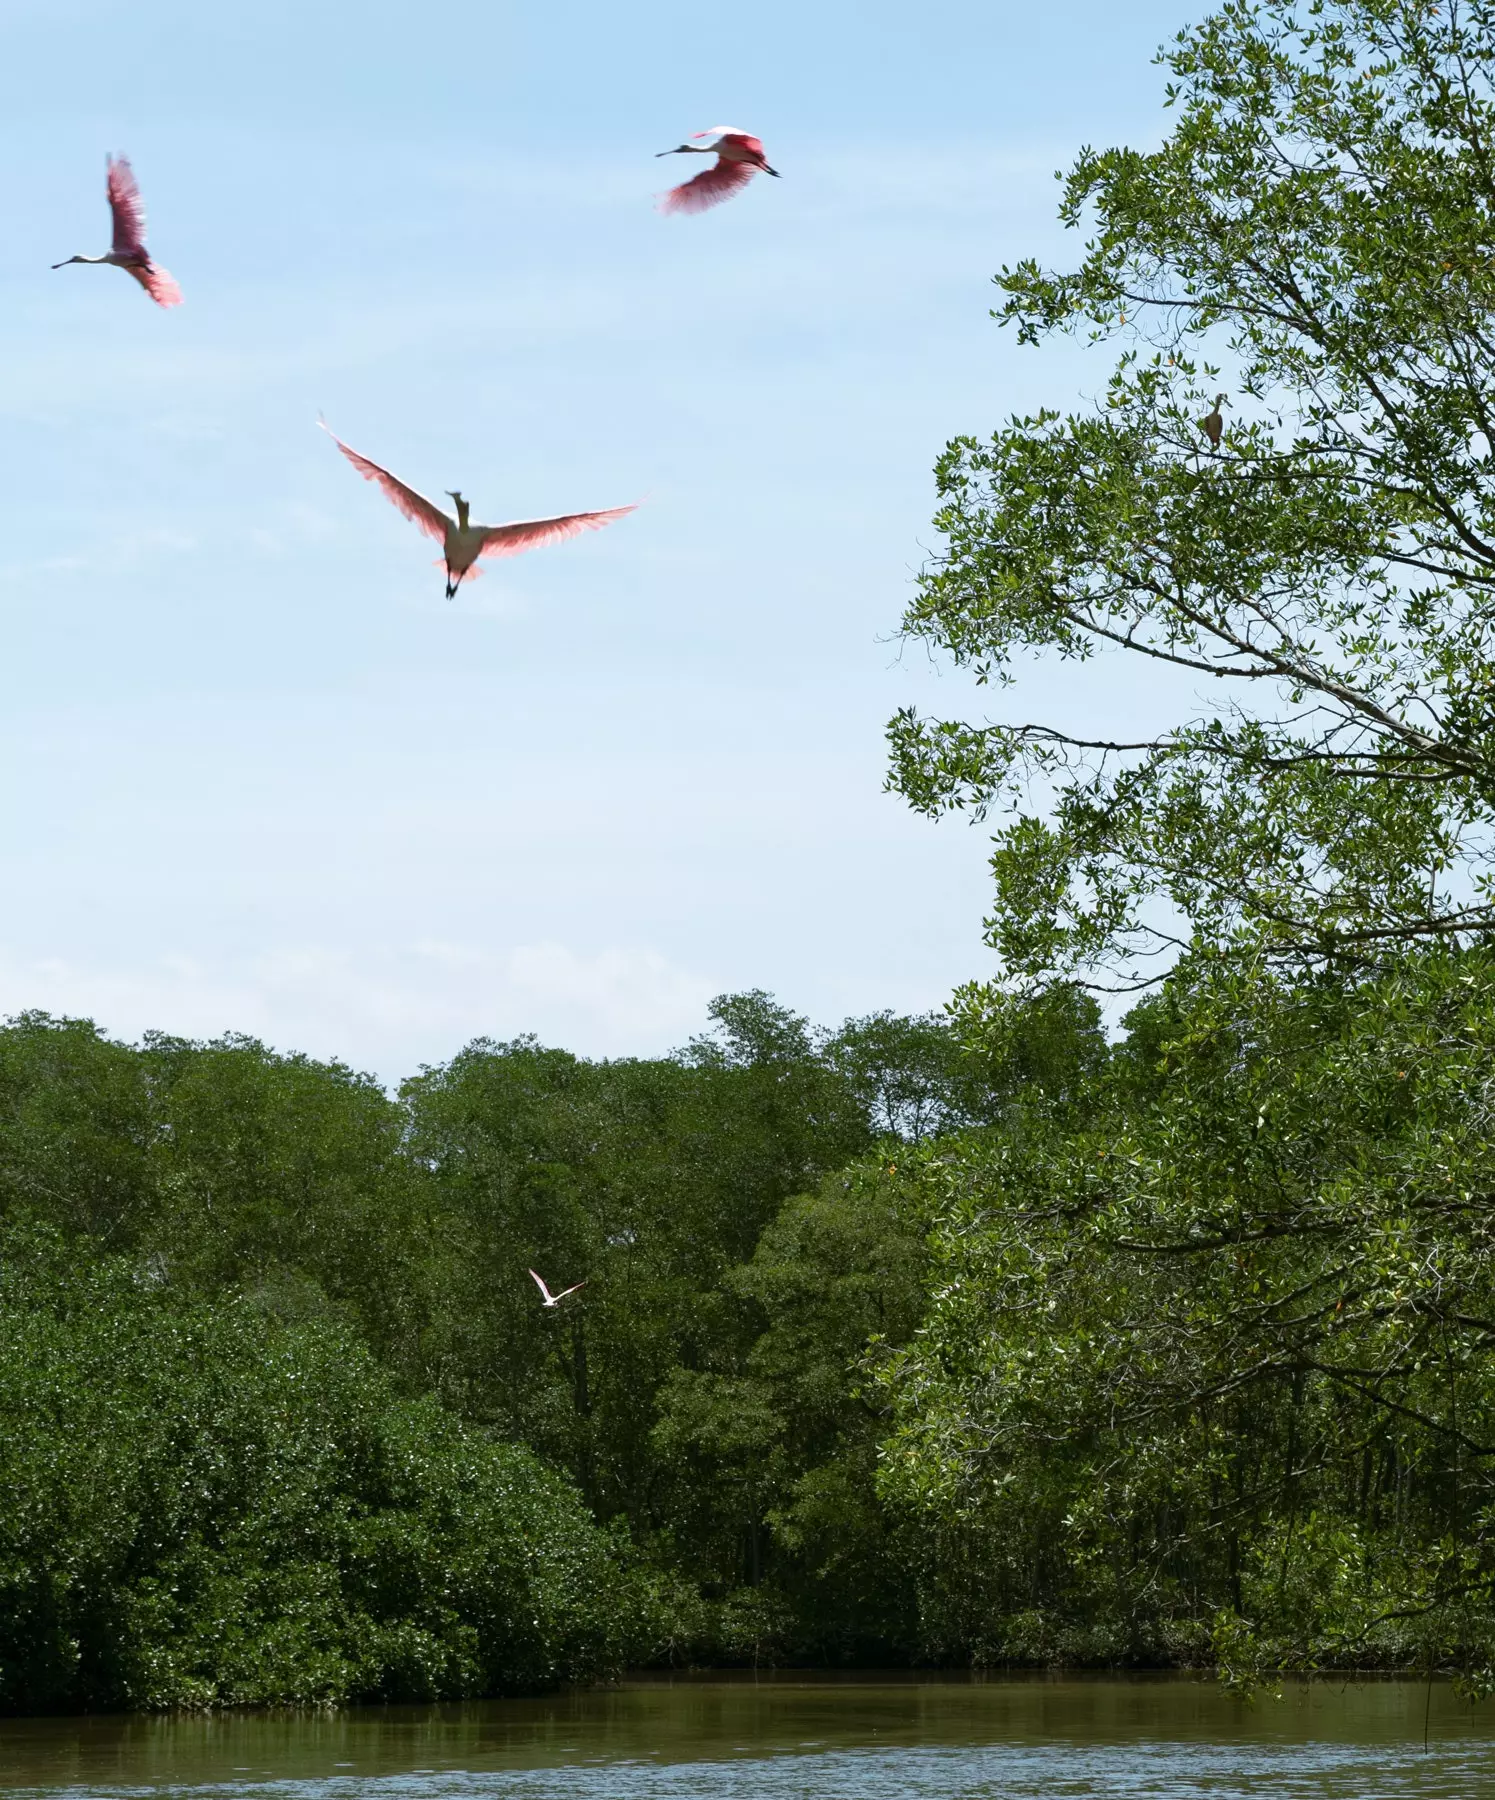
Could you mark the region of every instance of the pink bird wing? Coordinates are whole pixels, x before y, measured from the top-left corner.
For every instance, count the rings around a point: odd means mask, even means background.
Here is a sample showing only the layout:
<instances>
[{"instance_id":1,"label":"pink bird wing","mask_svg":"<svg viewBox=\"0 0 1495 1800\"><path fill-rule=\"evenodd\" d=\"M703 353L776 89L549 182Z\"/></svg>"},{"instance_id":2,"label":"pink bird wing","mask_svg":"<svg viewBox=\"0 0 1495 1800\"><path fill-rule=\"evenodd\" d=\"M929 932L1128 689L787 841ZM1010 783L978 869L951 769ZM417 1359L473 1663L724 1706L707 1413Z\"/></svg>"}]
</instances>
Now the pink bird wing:
<instances>
[{"instance_id":1,"label":"pink bird wing","mask_svg":"<svg viewBox=\"0 0 1495 1800\"><path fill-rule=\"evenodd\" d=\"M128 273L135 278L157 304L168 308L182 303L182 294L178 284L168 271L153 263L125 265Z\"/></svg>"},{"instance_id":2,"label":"pink bird wing","mask_svg":"<svg viewBox=\"0 0 1495 1800\"><path fill-rule=\"evenodd\" d=\"M552 1298L547 1287L543 1280L533 1269L529 1269L528 1271L535 1282L545 1300L549 1302Z\"/></svg>"},{"instance_id":3,"label":"pink bird wing","mask_svg":"<svg viewBox=\"0 0 1495 1800\"><path fill-rule=\"evenodd\" d=\"M141 256L145 251L145 217L143 203L129 160L122 158L108 162L107 193L113 221L113 252L118 255Z\"/></svg>"},{"instance_id":4,"label":"pink bird wing","mask_svg":"<svg viewBox=\"0 0 1495 1800\"><path fill-rule=\"evenodd\" d=\"M323 421L319 421L342 453L365 479L376 482L399 511L429 536L444 544L447 531L453 522L440 508L379 465L361 455L339 439Z\"/></svg>"},{"instance_id":5,"label":"pink bird wing","mask_svg":"<svg viewBox=\"0 0 1495 1800\"><path fill-rule=\"evenodd\" d=\"M520 521L487 528L479 556L509 556L575 537L588 530L597 530L637 509L635 503L621 507L538 520Z\"/></svg>"},{"instance_id":6,"label":"pink bird wing","mask_svg":"<svg viewBox=\"0 0 1495 1800\"><path fill-rule=\"evenodd\" d=\"M744 161L719 159L713 166L665 194L660 203L660 210L666 214L683 213L692 214L701 212L731 197L750 181L755 171L754 165Z\"/></svg>"}]
</instances>

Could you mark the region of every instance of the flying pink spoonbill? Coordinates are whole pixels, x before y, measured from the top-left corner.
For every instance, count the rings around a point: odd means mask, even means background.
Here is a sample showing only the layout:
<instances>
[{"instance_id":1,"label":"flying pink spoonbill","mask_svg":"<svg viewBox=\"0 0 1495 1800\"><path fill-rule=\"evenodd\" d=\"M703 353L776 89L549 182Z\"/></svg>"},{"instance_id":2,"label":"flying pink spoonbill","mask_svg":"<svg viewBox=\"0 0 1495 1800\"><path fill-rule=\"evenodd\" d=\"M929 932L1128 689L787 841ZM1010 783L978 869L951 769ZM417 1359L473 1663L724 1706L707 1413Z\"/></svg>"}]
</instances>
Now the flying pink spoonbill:
<instances>
[{"instance_id":1,"label":"flying pink spoonbill","mask_svg":"<svg viewBox=\"0 0 1495 1800\"><path fill-rule=\"evenodd\" d=\"M767 163L762 144L758 138L736 128L719 126L693 135L692 140L657 156L689 154L717 155L716 165L664 194L659 209L666 213L698 213L724 201L739 191L758 170L777 178L778 172Z\"/></svg>"},{"instance_id":2,"label":"flying pink spoonbill","mask_svg":"<svg viewBox=\"0 0 1495 1800\"><path fill-rule=\"evenodd\" d=\"M153 262L145 246L145 213L138 186L128 159L109 156L107 167L107 195L113 222L112 250L100 256L76 255L52 267L57 269L73 263L106 264L122 268L134 278L159 305L170 308L182 302L181 289L168 271Z\"/></svg>"},{"instance_id":3,"label":"flying pink spoonbill","mask_svg":"<svg viewBox=\"0 0 1495 1800\"><path fill-rule=\"evenodd\" d=\"M563 1299L587 1285L586 1281L580 1282L558 1294L552 1295L545 1282L534 1270L530 1268L529 1272L536 1283L542 1296L543 1307L548 1309L557 1307Z\"/></svg>"},{"instance_id":4,"label":"flying pink spoonbill","mask_svg":"<svg viewBox=\"0 0 1495 1800\"><path fill-rule=\"evenodd\" d=\"M469 503L458 490L446 490L456 507L455 519L382 467L352 449L319 421L343 454L365 479L376 482L396 508L422 531L442 544L447 575L446 598L451 599L464 578L477 576L477 560L489 556L508 556L580 535L584 531L598 529L636 510L636 505L490 526L469 522Z\"/></svg>"}]
</instances>

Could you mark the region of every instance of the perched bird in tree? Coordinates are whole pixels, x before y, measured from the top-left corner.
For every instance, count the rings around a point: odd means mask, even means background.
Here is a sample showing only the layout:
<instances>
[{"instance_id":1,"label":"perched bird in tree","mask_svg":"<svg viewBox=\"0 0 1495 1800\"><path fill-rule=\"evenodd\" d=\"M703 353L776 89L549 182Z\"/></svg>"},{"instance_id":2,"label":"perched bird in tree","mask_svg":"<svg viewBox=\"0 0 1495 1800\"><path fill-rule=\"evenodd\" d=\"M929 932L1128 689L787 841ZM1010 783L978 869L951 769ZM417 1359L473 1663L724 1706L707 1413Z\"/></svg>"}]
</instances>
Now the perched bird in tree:
<instances>
[{"instance_id":1,"label":"perched bird in tree","mask_svg":"<svg viewBox=\"0 0 1495 1800\"><path fill-rule=\"evenodd\" d=\"M715 155L717 160L714 166L665 194L660 201L660 210L666 213L699 213L734 195L759 171L777 178L778 172L767 164L761 140L733 127L719 126L693 135L692 140L657 156L692 154Z\"/></svg>"},{"instance_id":2,"label":"perched bird in tree","mask_svg":"<svg viewBox=\"0 0 1495 1800\"><path fill-rule=\"evenodd\" d=\"M529 1272L536 1283L542 1296L543 1306L548 1309L557 1307L563 1299L587 1285L586 1281L580 1282L558 1294L552 1295L545 1282L534 1270L530 1268Z\"/></svg>"},{"instance_id":3,"label":"perched bird in tree","mask_svg":"<svg viewBox=\"0 0 1495 1800\"><path fill-rule=\"evenodd\" d=\"M52 267L59 268L73 263L106 264L122 268L134 278L159 305L170 308L182 302L181 290L170 274L151 259L145 244L145 213L138 186L128 159L109 156L107 167L107 196L113 220L112 250L100 256L76 255Z\"/></svg>"},{"instance_id":4,"label":"perched bird in tree","mask_svg":"<svg viewBox=\"0 0 1495 1800\"><path fill-rule=\"evenodd\" d=\"M1223 393L1216 395L1213 410L1198 422L1200 427L1210 441L1212 454L1217 450L1222 439L1224 422L1220 408L1227 400L1227 395Z\"/></svg>"},{"instance_id":5,"label":"perched bird in tree","mask_svg":"<svg viewBox=\"0 0 1495 1800\"><path fill-rule=\"evenodd\" d=\"M458 490L445 491L454 502L457 516L453 518L414 489L337 438L324 421L319 421L343 454L366 479L377 483L397 509L429 536L442 543L447 576L446 597L451 599L464 578L477 576L476 562L483 557L513 555L601 528L637 509L633 504L611 509L493 525L471 523L469 503Z\"/></svg>"}]
</instances>

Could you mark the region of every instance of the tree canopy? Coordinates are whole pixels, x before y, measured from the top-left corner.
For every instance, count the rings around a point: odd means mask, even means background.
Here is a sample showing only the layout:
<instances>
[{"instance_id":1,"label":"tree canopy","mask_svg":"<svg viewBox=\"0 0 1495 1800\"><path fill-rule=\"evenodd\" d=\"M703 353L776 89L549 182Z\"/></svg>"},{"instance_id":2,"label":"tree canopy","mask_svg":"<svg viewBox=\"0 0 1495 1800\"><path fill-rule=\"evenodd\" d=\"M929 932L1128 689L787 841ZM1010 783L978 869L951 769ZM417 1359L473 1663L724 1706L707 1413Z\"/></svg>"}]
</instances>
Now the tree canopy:
<instances>
[{"instance_id":1,"label":"tree canopy","mask_svg":"<svg viewBox=\"0 0 1495 1800\"><path fill-rule=\"evenodd\" d=\"M926 573L903 628L999 688L1028 651L1146 665L1178 675L1178 716L1135 742L1040 720L938 721L902 712L891 725L892 783L919 808L1010 812L996 843L993 941L1016 977L1080 971L1126 984L1147 981L1182 947L1240 950L1283 967L1363 965L1383 949L1414 941L1470 942L1495 923L1489 856L1495 699L1495 14L1480 0L1230 0L1163 53L1172 126L1157 150L1084 150L1064 182L1061 218L1090 235L1077 269L1056 272L1025 261L1001 271L998 317L1028 343L1071 332L1120 347L1102 401L1089 410L1014 419L988 441L954 440L938 466L944 553ZM1218 454L1198 425L1217 389L1228 399Z\"/></svg>"},{"instance_id":2,"label":"tree canopy","mask_svg":"<svg viewBox=\"0 0 1495 1800\"><path fill-rule=\"evenodd\" d=\"M34 1227L10 1226L0 1241L0 1708L22 1710L434 1698L528 1689L612 1671L647 1639L648 1598L566 1482L517 1445L490 1442L427 1400L405 1399L355 1336L325 1321L284 1324L244 1297L195 1295L116 1254L101 1260Z\"/></svg>"}]
</instances>

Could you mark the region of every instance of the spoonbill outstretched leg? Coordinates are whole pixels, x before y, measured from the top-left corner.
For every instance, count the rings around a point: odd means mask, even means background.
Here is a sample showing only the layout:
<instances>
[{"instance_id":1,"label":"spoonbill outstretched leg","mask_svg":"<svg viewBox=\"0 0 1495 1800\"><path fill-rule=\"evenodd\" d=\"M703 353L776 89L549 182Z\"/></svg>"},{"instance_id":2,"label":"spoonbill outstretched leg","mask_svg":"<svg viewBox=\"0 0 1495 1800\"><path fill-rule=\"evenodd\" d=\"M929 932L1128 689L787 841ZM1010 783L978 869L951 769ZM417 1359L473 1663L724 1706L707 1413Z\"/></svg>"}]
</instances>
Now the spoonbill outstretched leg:
<instances>
[{"instance_id":1,"label":"spoonbill outstretched leg","mask_svg":"<svg viewBox=\"0 0 1495 1800\"><path fill-rule=\"evenodd\" d=\"M552 1295L546 1284L537 1272L530 1268L529 1272L540 1290L543 1307L547 1309L557 1307L564 1298L588 1284L585 1280L570 1287L557 1294Z\"/></svg>"},{"instance_id":2,"label":"spoonbill outstretched leg","mask_svg":"<svg viewBox=\"0 0 1495 1800\"><path fill-rule=\"evenodd\" d=\"M659 209L666 213L699 213L736 194L759 170L777 178L778 172L767 163L762 144L758 138L736 128L719 126L693 135L692 140L657 156L688 154L717 155L716 165L664 194Z\"/></svg>"},{"instance_id":3,"label":"spoonbill outstretched leg","mask_svg":"<svg viewBox=\"0 0 1495 1800\"><path fill-rule=\"evenodd\" d=\"M168 271L152 261L145 244L145 213L138 186L127 158L110 156L107 165L107 196L113 220L112 250L100 256L76 255L52 267L59 268L73 263L106 264L122 268L134 278L159 305L170 308L182 302L181 290Z\"/></svg>"},{"instance_id":4,"label":"spoonbill outstretched leg","mask_svg":"<svg viewBox=\"0 0 1495 1800\"><path fill-rule=\"evenodd\" d=\"M319 421L343 454L365 479L376 482L398 510L429 536L442 543L447 574L446 598L452 598L464 577L477 575L475 564L482 557L512 555L580 535L583 531L597 529L636 510L635 503L611 509L489 526L470 522L468 501L456 490L447 490L458 512L455 519L382 467L351 448Z\"/></svg>"}]
</instances>

